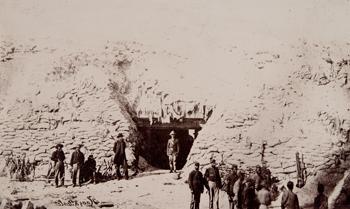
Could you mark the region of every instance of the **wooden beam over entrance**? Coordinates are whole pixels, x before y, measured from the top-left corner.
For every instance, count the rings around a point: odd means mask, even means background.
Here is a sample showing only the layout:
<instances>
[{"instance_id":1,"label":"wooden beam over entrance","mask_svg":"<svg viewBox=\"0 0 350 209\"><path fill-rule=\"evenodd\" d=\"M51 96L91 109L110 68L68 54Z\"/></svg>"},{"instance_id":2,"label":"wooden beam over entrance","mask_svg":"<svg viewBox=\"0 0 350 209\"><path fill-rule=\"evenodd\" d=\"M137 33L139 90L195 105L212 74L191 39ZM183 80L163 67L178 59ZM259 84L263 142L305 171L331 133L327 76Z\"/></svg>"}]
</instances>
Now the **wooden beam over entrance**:
<instances>
[{"instance_id":1,"label":"wooden beam over entrance","mask_svg":"<svg viewBox=\"0 0 350 209\"><path fill-rule=\"evenodd\" d=\"M138 118L135 120L137 125L139 128L158 129L194 129L196 130L201 129L201 124L205 124L205 120L201 118L185 118L177 121L173 121L169 123L160 123L156 121L156 119L155 118L153 124L151 124L148 118Z\"/></svg>"}]
</instances>

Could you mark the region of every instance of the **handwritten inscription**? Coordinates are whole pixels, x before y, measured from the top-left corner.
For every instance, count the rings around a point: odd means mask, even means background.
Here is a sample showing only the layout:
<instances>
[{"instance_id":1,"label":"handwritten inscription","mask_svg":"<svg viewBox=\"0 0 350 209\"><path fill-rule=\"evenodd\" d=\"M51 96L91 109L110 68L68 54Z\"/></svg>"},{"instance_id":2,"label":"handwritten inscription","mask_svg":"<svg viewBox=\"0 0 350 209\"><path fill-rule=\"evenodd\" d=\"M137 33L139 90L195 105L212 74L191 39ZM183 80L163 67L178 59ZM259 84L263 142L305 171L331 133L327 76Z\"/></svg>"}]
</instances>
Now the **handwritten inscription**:
<instances>
[{"instance_id":1,"label":"handwritten inscription","mask_svg":"<svg viewBox=\"0 0 350 209\"><path fill-rule=\"evenodd\" d=\"M96 200L94 197L88 196L86 200L74 200L70 199L66 200L62 200L60 199L55 201L54 203L58 206L77 206L84 207L82 206L89 207L93 207L95 205L99 204L100 201Z\"/></svg>"}]
</instances>

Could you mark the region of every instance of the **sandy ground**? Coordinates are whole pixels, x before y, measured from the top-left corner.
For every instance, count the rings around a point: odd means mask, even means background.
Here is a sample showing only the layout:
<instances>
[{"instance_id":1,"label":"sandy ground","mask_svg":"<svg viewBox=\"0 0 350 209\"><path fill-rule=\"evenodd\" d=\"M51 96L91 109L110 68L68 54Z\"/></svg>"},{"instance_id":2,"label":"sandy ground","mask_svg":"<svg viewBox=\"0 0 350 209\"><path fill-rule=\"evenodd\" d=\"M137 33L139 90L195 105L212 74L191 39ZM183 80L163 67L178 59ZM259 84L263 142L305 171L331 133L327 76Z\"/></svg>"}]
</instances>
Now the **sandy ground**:
<instances>
[{"instance_id":1,"label":"sandy ground","mask_svg":"<svg viewBox=\"0 0 350 209\"><path fill-rule=\"evenodd\" d=\"M91 206L61 206L59 201L68 203L69 200L75 200L80 203L89 202L88 195L101 202L113 202L114 208L135 209L160 209L165 208L169 209L188 208L190 203L190 193L188 184L184 183L184 178L175 181L174 174L170 174L164 170L158 170L139 174L143 177L136 177L127 181L125 180L113 180L105 183L85 185L81 187L72 187L71 182L66 181L66 187L55 188L54 185L41 181L27 182L9 181L9 179L4 177L0 177L0 190L3 191L1 197L18 198L29 198L34 204L43 204L49 206L48 208L98 208L98 205L94 204ZM221 200L220 202L221 208L228 208L227 196L222 191L220 195ZM208 208L208 195L204 192L201 201L201 208L205 209ZM16 194L10 194L16 192Z\"/></svg>"}]
</instances>

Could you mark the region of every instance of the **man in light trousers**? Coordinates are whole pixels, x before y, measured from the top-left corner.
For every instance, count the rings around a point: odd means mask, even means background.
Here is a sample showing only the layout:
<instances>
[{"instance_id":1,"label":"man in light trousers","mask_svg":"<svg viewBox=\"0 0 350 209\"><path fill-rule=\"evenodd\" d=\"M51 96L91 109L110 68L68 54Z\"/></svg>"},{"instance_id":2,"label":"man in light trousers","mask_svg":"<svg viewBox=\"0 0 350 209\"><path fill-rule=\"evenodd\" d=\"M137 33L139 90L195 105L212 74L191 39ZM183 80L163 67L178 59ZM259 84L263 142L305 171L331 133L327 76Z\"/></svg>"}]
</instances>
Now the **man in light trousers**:
<instances>
[{"instance_id":1,"label":"man in light trousers","mask_svg":"<svg viewBox=\"0 0 350 209\"><path fill-rule=\"evenodd\" d=\"M219 172L218 167L217 169L215 159L211 159L211 167L207 168L205 172L204 176L208 183L209 189L209 209L219 209L219 191L222 186L221 178Z\"/></svg>"}]
</instances>

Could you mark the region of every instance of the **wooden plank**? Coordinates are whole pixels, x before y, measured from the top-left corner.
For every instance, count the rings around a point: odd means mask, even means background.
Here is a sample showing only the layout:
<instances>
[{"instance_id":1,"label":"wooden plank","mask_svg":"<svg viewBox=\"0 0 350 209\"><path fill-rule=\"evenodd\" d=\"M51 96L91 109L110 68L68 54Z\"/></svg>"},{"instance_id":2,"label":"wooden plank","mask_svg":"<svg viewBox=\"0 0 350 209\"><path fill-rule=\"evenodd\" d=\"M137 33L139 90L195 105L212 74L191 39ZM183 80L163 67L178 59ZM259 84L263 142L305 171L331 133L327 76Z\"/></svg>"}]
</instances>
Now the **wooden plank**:
<instances>
[{"instance_id":1,"label":"wooden plank","mask_svg":"<svg viewBox=\"0 0 350 209\"><path fill-rule=\"evenodd\" d=\"M137 118L136 121L137 126L142 128L159 129L201 129L201 124L204 124L205 121L202 119L184 119L182 122L176 121L169 123L158 123L150 124L149 120L144 118Z\"/></svg>"}]
</instances>

